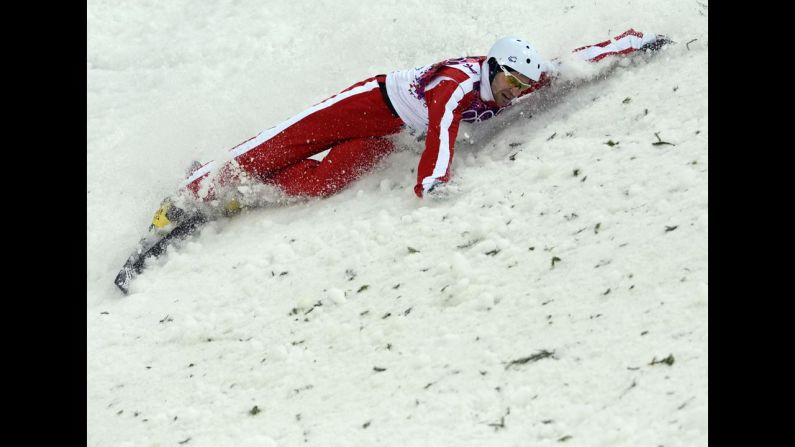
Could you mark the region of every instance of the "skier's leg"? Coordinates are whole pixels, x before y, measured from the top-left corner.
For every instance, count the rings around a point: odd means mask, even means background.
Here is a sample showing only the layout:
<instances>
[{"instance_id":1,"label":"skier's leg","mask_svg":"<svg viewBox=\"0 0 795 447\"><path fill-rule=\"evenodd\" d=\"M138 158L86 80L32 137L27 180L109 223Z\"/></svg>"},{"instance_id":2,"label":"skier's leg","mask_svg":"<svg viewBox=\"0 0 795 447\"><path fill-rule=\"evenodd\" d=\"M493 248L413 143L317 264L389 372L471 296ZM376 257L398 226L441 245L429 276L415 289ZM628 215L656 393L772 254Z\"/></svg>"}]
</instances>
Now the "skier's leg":
<instances>
[{"instance_id":1,"label":"skier's leg","mask_svg":"<svg viewBox=\"0 0 795 447\"><path fill-rule=\"evenodd\" d=\"M211 162L193 171L183 183L177 194L165 201L153 219L153 226L166 229L174 219L157 219L172 214L179 217L182 208L193 209L206 214L227 214L239 211L242 187L251 186L254 191L268 178L282 170L344 141L393 134L401 129L403 122L391 112L384 100L379 84L384 82L384 76L380 75L355 84L341 92L280 124L236 146L229 151L231 159L223 163ZM340 181L351 181L341 177ZM257 202L256 197L251 202Z\"/></svg>"},{"instance_id":2,"label":"skier's leg","mask_svg":"<svg viewBox=\"0 0 795 447\"><path fill-rule=\"evenodd\" d=\"M213 200L217 189L234 187L247 181L260 182L289 166L347 140L393 134L400 130L403 123L399 118L393 115L384 101L378 82L384 76L378 76L360 82L274 127L265 131L230 150L231 159L219 168L212 163L204 166L192 174L183 185L204 201ZM215 170L215 175L209 175Z\"/></svg>"},{"instance_id":3,"label":"skier's leg","mask_svg":"<svg viewBox=\"0 0 795 447\"><path fill-rule=\"evenodd\" d=\"M394 150L393 142L386 138L364 138L351 140L341 143L330 150L329 154L321 161L306 159L277 173L266 181L277 186L287 194L292 196L325 197L335 194L372 169L384 158Z\"/></svg>"}]
</instances>

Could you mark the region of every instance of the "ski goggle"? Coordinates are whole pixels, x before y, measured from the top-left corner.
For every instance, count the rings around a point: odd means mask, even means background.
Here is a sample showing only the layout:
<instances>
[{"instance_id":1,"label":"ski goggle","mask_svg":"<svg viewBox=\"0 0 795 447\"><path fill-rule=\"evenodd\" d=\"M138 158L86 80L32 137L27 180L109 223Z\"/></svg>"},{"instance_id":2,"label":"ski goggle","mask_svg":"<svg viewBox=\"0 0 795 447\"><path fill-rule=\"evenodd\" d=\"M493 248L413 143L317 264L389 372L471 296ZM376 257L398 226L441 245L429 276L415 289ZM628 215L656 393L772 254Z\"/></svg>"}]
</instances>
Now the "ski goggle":
<instances>
[{"instance_id":1,"label":"ski goggle","mask_svg":"<svg viewBox=\"0 0 795 447\"><path fill-rule=\"evenodd\" d=\"M507 70L503 65L499 65L500 69L502 70L506 77L506 81L512 86L518 88L522 91L528 90L534 86L531 84L527 84L523 82L518 78Z\"/></svg>"}]
</instances>

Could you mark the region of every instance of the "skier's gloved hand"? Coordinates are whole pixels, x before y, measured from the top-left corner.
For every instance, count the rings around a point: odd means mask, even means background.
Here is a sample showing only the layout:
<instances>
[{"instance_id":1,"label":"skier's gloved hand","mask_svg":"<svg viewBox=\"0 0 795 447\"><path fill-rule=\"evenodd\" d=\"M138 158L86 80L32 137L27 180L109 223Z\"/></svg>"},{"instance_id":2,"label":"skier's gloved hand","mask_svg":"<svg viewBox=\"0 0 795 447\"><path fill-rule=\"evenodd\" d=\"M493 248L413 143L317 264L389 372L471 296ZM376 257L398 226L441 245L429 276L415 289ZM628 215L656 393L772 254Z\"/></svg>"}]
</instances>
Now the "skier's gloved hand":
<instances>
[{"instance_id":1,"label":"skier's gloved hand","mask_svg":"<svg viewBox=\"0 0 795 447\"><path fill-rule=\"evenodd\" d=\"M656 37L652 41L642 46L640 50L650 51L651 52L656 51L666 45L676 43L669 37L665 35L661 34L652 34Z\"/></svg>"}]
</instances>

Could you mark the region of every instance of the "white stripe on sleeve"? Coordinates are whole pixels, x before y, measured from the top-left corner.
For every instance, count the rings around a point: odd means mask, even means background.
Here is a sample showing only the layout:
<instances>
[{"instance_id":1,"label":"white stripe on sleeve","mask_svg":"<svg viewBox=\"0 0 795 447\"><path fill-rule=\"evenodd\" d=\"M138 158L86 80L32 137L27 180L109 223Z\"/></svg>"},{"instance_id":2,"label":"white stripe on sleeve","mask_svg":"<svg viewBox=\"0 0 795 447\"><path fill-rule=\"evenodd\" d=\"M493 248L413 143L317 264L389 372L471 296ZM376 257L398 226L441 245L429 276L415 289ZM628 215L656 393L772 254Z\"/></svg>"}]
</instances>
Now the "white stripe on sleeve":
<instances>
[{"instance_id":1,"label":"white stripe on sleeve","mask_svg":"<svg viewBox=\"0 0 795 447\"><path fill-rule=\"evenodd\" d=\"M465 95L473 90L474 84L473 80L469 78L458 86L445 105L445 111L440 123L439 140L439 145L436 162L432 174L422 180L423 192L427 192L438 180L446 174L450 161L451 154L449 136L449 129L453 119L453 113L456 108Z\"/></svg>"}]
</instances>

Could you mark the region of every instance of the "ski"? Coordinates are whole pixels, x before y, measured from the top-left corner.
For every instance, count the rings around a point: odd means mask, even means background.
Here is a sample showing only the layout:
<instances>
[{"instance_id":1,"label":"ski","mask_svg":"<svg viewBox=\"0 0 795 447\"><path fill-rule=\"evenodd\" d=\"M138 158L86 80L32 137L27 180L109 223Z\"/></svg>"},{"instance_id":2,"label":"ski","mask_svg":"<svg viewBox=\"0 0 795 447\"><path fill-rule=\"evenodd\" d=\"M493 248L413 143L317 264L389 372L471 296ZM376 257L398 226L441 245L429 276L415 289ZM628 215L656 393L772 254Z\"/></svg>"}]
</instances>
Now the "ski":
<instances>
[{"instance_id":1,"label":"ski","mask_svg":"<svg viewBox=\"0 0 795 447\"><path fill-rule=\"evenodd\" d=\"M170 232L162 236L151 236L141 239L135 252L132 253L116 277L114 282L119 289L126 295L129 291L129 286L132 279L143 271L147 259L152 258L156 258L165 252L167 248L177 241L184 239L195 232L199 228L208 220L203 214L196 214L183 221Z\"/></svg>"}]
</instances>

